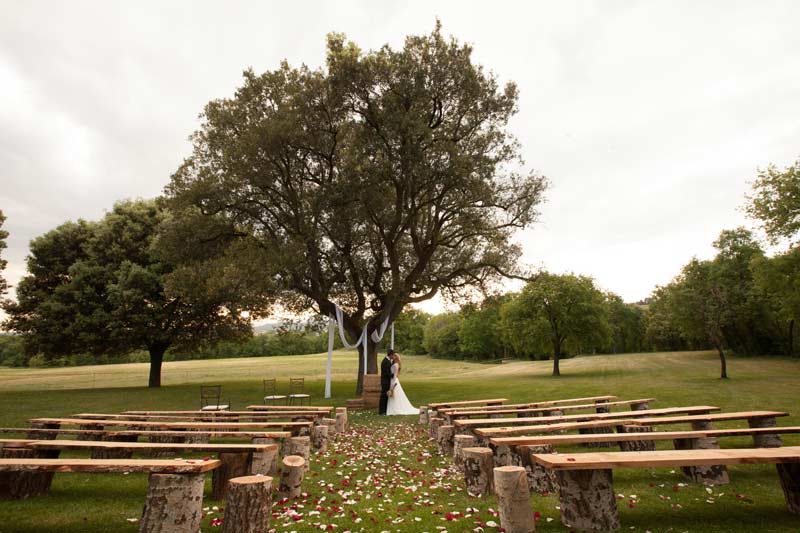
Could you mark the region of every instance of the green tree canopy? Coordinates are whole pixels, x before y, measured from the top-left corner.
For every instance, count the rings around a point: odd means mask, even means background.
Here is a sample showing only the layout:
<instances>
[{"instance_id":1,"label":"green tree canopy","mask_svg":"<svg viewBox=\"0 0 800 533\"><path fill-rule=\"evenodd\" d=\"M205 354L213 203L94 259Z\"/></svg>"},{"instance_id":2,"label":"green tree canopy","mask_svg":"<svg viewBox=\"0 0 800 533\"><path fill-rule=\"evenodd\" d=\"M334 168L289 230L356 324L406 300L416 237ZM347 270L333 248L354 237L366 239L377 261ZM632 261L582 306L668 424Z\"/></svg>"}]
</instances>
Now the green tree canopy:
<instances>
[{"instance_id":1,"label":"green tree canopy","mask_svg":"<svg viewBox=\"0 0 800 533\"><path fill-rule=\"evenodd\" d=\"M753 275L756 287L763 295L772 309L776 318L781 324L780 333L787 355L793 355L795 350L796 323L800 318L800 247L793 247L788 251L770 258L758 256L753 259L752 265Z\"/></svg>"},{"instance_id":2,"label":"green tree canopy","mask_svg":"<svg viewBox=\"0 0 800 533\"><path fill-rule=\"evenodd\" d=\"M800 159L782 171L774 165L769 165L766 170L761 170L752 185L753 193L748 199L750 203L746 206L745 210L750 217L761 221L763 228L770 240L774 243L782 238L795 239L800 231Z\"/></svg>"},{"instance_id":3,"label":"green tree canopy","mask_svg":"<svg viewBox=\"0 0 800 533\"><path fill-rule=\"evenodd\" d=\"M542 272L524 287L520 294L510 302L502 314L505 322L504 330L509 331L521 342L535 342L548 339L553 355L553 376L560 375L559 361L568 346L575 351L591 351L606 344L609 336L608 313L604 295L594 284L592 278L570 274L560 275Z\"/></svg>"},{"instance_id":4,"label":"green tree canopy","mask_svg":"<svg viewBox=\"0 0 800 533\"><path fill-rule=\"evenodd\" d=\"M157 256L154 246L158 225L169 216L152 201L119 202L100 222L68 222L32 241L27 262L28 272L17 288L17 302L7 302L4 307L9 316L5 326L22 334L27 354L41 353L46 357L86 353L125 353L145 347L150 355L149 387L160 386L163 355L168 348L242 336L250 334L249 320L242 318L230 288L205 285L202 290L186 291L194 297L172 296L165 286L174 267ZM189 281L178 278L176 282L186 285Z\"/></svg>"},{"instance_id":5,"label":"green tree canopy","mask_svg":"<svg viewBox=\"0 0 800 533\"><path fill-rule=\"evenodd\" d=\"M509 239L515 231L534 223L547 181L533 172L520 173L519 146L506 127L517 106L517 87L511 82L501 88L495 76L472 62L472 48L442 36L438 23L432 34L408 37L400 51L387 46L365 53L338 33L328 36L326 68L314 70L282 64L278 69L261 74L245 71L243 84L232 98L213 101L206 106L201 128L193 135L194 151L173 176L166 193L178 223L167 236L169 251L186 264L229 258L229 265L256 264L247 283L284 308L330 315L338 304L345 312L344 327L354 340L366 325L370 334L385 320L393 321L409 303L424 301L439 293L453 295L488 285L505 275L518 275L516 264L520 251ZM369 341L368 372L377 372L374 342ZM233 266L216 270L246 277Z\"/></svg>"}]
</instances>

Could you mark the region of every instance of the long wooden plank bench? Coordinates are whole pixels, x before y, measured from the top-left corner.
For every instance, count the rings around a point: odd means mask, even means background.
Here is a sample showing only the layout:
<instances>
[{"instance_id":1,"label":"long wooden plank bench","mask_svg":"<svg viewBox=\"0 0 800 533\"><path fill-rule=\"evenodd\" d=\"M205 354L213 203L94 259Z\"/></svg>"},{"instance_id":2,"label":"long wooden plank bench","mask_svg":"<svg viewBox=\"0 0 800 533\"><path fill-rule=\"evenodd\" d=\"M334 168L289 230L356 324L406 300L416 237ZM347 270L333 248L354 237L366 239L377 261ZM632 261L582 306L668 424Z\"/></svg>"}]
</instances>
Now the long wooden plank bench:
<instances>
[{"instance_id":1,"label":"long wooden plank bench","mask_svg":"<svg viewBox=\"0 0 800 533\"><path fill-rule=\"evenodd\" d=\"M614 423L608 425L618 424L613 420L627 418L645 418L653 416L680 414L707 413L720 410L717 406L688 406L636 411L630 411L606 413L592 413L545 417L532 417L488 419L457 419L452 421L454 426L466 429L482 427L537 425L545 423L597 420L607 420Z\"/></svg>"},{"instance_id":2,"label":"long wooden plank bench","mask_svg":"<svg viewBox=\"0 0 800 533\"><path fill-rule=\"evenodd\" d=\"M91 450L93 459L130 459L135 452L171 453L184 452L192 453L205 452L217 453L221 468L215 469L212 481L212 498L219 501L225 498L228 482L231 478L247 475L276 475L278 462L278 444L184 444L124 442L97 441L53 440L0 439L1 456L26 457L56 459L62 450ZM35 452L46 452L39 455ZM34 452L29 454L25 451Z\"/></svg>"},{"instance_id":3,"label":"long wooden plank bench","mask_svg":"<svg viewBox=\"0 0 800 533\"><path fill-rule=\"evenodd\" d=\"M560 416L563 412L568 411L595 409L599 413L603 412L608 413L612 407L626 406L630 406L632 410L648 410L650 402L655 401L655 398L644 398L640 399L626 400L610 402L601 402L588 404L566 405L547 407L485 410L478 409L474 410L462 410L440 413L447 419L468 418L473 416L488 415L492 417L496 417L504 415L516 415L518 418L525 414L535 416L539 415L550 416Z\"/></svg>"},{"instance_id":4,"label":"long wooden plank bench","mask_svg":"<svg viewBox=\"0 0 800 533\"><path fill-rule=\"evenodd\" d=\"M576 403L582 403L591 402L600 403L615 400L618 396L608 395L600 396L576 398L549 400L531 402L515 404L501 404L489 406L484 406L480 409L490 411L498 409L518 409L548 407L552 406ZM454 413L458 414L462 411L469 411L477 409L472 407L467 408L461 407L453 407L451 408L443 408L437 409L437 412L450 415Z\"/></svg>"},{"instance_id":5,"label":"long wooden plank bench","mask_svg":"<svg viewBox=\"0 0 800 533\"><path fill-rule=\"evenodd\" d=\"M206 440L213 438L238 439L272 439L280 441L291 437L292 433L287 431L181 431L129 430L84 429L62 428L0 428L0 433L25 434L30 438L53 439L60 435L75 435L79 437L84 437L88 440L103 438L131 442L135 442L140 436L151 438L155 442L166 442L179 443Z\"/></svg>"},{"instance_id":6,"label":"long wooden plank bench","mask_svg":"<svg viewBox=\"0 0 800 533\"><path fill-rule=\"evenodd\" d=\"M532 454L533 461L555 472L559 486L560 508L562 521L567 527L584 530L617 530L621 527L618 514L612 474L614 468L628 468L711 467L718 465L776 464L789 512L800 515L800 446L780 448L672 450L630 453L624 452L603 452L576 454Z\"/></svg>"},{"instance_id":7,"label":"long wooden plank bench","mask_svg":"<svg viewBox=\"0 0 800 533\"><path fill-rule=\"evenodd\" d=\"M217 420L231 422L246 420L256 422L261 421L280 420L284 419L293 421L302 420L316 420L326 417L327 413L323 411L299 411L261 412L248 411L222 416L209 416L207 413L218 413L212 410L204 414L164 415L146 414L148 415L122 414L87 413L73 414L71 418L110 420L121 419L125 420L182 421L190 421L209 422Z\"/></svg>"},{"instance_id":8,"label":"long wooden plank bench","mask_svg":"<svg viewBox=\"0 0 800 533\"><path fill-rule=\"evenodd\" d=\"M335 407L331 406L287 406L269 405L255 404L253 405L246 406L246 409L257 411L275 411L290 410L313 411L319 411L331 413Z\"/></svg>"},{"instance_id":9,"label":"long wooden plank bench","mask_svg":"<svg viewBox=\"0 0 800 533\"><path fill-rule=\"evenodd\" d=\"M204 473L220 467L220 460L199 461L183 460L135 460L49 459L20 458L16 459L2 458L0 462L0 499L19 499L42 494L42 481L56 472L101 473L150 473L148 490L140 524L140 532L157 531L198 531L201 525L204 482Z\"/></svg>"},{"instance_id":10,"label":"long wooden plank bench","mask_svg":"<svg viewBox=\"0 0 800 533\"><path fill-rule=\"evenodd\" d=\"M48 427L57 428L63 425L76 426L81 426L85 429L112 426L133 427L139 429L168 430L242 430L275 429L291 431L293 433L309 432L313 422L165 422L126 420L112 420L104 419L94 420L75 418L34 418L29 421L32 427Z\"/></svg>"},{"instance_id":11,"label":"long wooden plank bench","mask_svg":"<svg viewBox=\"0 0 800 533\"><path fill-rule=\"evenodd\" d=\"M456 406L479 405L500 405L510 400L504 398L496 398L492 399L467 400L463 401L442 402L428 403L428 409L437 410L440 408L444 408Z\"/></svg>"},{"instance_id":12,"label":"long wooden plank bench","mask_svg":"<svg viewBox=\"0 0 800 533\"><path fill-rule=\"evenodd\" d=\"M488 439L494 437L506 437L512 435L521 435L543 433L553 433L593 428L608 427L609 424L607 420L588 420L590 421L568 422L558 422L546 424L539 424L526 426L506 427L492 427L484 428L480 427L472 429L475 435L481 439ZM613 424L626 425L632 425L636 419L615 419Z\"/></svg>"}]
</instances>

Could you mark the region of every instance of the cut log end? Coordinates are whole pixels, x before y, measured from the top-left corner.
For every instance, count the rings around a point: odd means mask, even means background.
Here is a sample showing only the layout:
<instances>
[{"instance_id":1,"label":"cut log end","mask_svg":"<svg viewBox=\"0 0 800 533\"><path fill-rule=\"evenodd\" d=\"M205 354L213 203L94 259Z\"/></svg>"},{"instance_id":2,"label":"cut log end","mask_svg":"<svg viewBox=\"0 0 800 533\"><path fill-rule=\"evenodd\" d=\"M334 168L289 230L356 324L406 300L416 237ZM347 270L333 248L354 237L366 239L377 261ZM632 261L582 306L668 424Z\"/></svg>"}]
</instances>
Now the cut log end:
<instances>
[{"instance_id":1,"label":"cut log end","mask_svg":"<svg viewBox=\"0 0 800 533\"><path fill-rule=\"evenodd\" d=\"M257 533L268 531L271 513L272 485L273 478L269 476L246 476L230 479L223 524L223 533Z\"/></svg>"}]
</instances>

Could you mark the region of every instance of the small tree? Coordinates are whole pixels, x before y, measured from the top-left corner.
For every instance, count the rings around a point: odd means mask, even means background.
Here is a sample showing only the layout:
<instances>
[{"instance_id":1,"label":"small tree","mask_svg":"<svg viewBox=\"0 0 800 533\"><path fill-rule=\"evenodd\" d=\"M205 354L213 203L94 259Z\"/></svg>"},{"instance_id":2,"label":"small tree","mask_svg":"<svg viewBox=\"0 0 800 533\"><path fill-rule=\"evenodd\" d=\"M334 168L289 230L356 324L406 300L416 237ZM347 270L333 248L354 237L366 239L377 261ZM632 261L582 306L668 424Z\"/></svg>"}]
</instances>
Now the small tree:
<instances>
[{"instance_id":1,"label":"small tree","mask_svg":"<svg viewBox=\"0 0 800 533\"><path fill-rule=\"evenodd\" d=\"M367 372L377 373L376 345L370 335L385 321L391 324L408 304L426 300L439 293L452 295L487 286L506 275L517 275L519 248L510 242L513 232L534 223L547 181L533 172L520 173L519 146L506 127L517 106L517 88L512 82L501 88L495 77L472 62L472 48L442 36L439 23L430 35L408 37L401 51L386 47L366 53L337 33L329 36L326 69L293 68L284 62L277 70L258 75L249 70L235 96L207 104L201 129L193 135L194 151L174 175L166 191L170 206L180 213L167 249L185 265L229 258L230 270L240 270L242 264L255 265L243 283L259 290L265 299L297 312L312 311L328 316L339 306L344 312L343 326L353 340L367 327L368 339ZM364 368L359 368L357 388L360 392Z\"/></svg>"},{"instance_id":2,"label":"small tree","mask_svg":"<svg viewBox=\"0 0 800 533\"><path fill-rule=\"evenodd\" d=\"M552 349L553 359L553 376L560 375L559 363L568 342L577 349L591 349L602 345L607 342L609 331L607 312L603 293L596 288L592 278L570 274L559 275L543 272L526 285L504 314L507 322L527 322L530 326L525 337L519 336L522 342L537 342L537 339L548 339ZM518 334L522 335L527 332L517 330Z\"/></svg>"},{"instance_id":3,"label":"small tree","mask_svg":"<svg viewBox=\"0 0 800 533\"><path fill-rule=\"evenodd\" d=\"M152 201L119 202L100 222L68 222L31 242L27 276L22 279L17 290L17 302L6 302L5 309L9 316L5 326L22 334L27 354L41 353L48 358L82 353L121 354L144 348L150 353L149 387L160 387L162 362L166 350L172 346L185 346L226 338L236 338L250 334L249 321L242 317L232 297L235 293L230 287L204 285L202 290L187 291L190 280L179 277L170 281L183 285L183 294L193 293L193 298L173 296L166 287L174 267L158 258L153 247L158 226L168 215Z\"/></svg>"},{"instance_id":4,"label":"small tree","mask_svg":"<svg viewBox=\"0 0 800 533\"><path fill-rule=\"evenodd\" d=\"M759 171L757 179L752 184L753 194L748 199L750 203L744 209L750 217L760 221L767 235L773 244L782 238L794 239L800 231L800 159L782 171L773 165L769 165L766 170Z\"/></svg>"}]
</instances>

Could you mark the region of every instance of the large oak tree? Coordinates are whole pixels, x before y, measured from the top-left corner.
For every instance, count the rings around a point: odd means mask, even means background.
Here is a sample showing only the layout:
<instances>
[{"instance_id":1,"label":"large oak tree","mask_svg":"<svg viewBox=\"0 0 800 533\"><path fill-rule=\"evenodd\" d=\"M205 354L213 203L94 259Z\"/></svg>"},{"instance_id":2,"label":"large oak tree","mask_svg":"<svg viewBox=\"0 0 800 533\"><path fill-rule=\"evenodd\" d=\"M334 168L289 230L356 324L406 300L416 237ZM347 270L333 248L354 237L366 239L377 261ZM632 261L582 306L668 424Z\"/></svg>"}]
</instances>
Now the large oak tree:
<instances>
[{"instance_id":1,"label":"large oak tree","mask_svg":"<svg viewBox=\"0 0 800 533\"><path fill-rule=\"evenodd\" d=\"M233 97L210 102L204 110L202 127L193 135L194 151L174 175L165 193L181 221L165 237L166 247L192 269L209 260L230 265L225 275L241 277L276 303L296 312L311 310L329 316L337 304L345 311L344 326L351 339L359 337L365 324L370 334L385 320L393 321L408 304L424 301L439 293L451 295L486 286L506 275L517 275L519 248L510 241L515 231L534 223L547 181L533 172L523 174L518 145L508 129L508 122L517 109L518 92L513 82L501 87L495 76L472 62L472 48L441 36L439 24L430 35L408 37L400 51L387 46L366 53L337 33L328 37L326 67L314 70L282 63L278 69L260 74L244 72L244 82ZM368 372L377 372L376 343L369 341Z\"/></svg>"}]
</instances>

